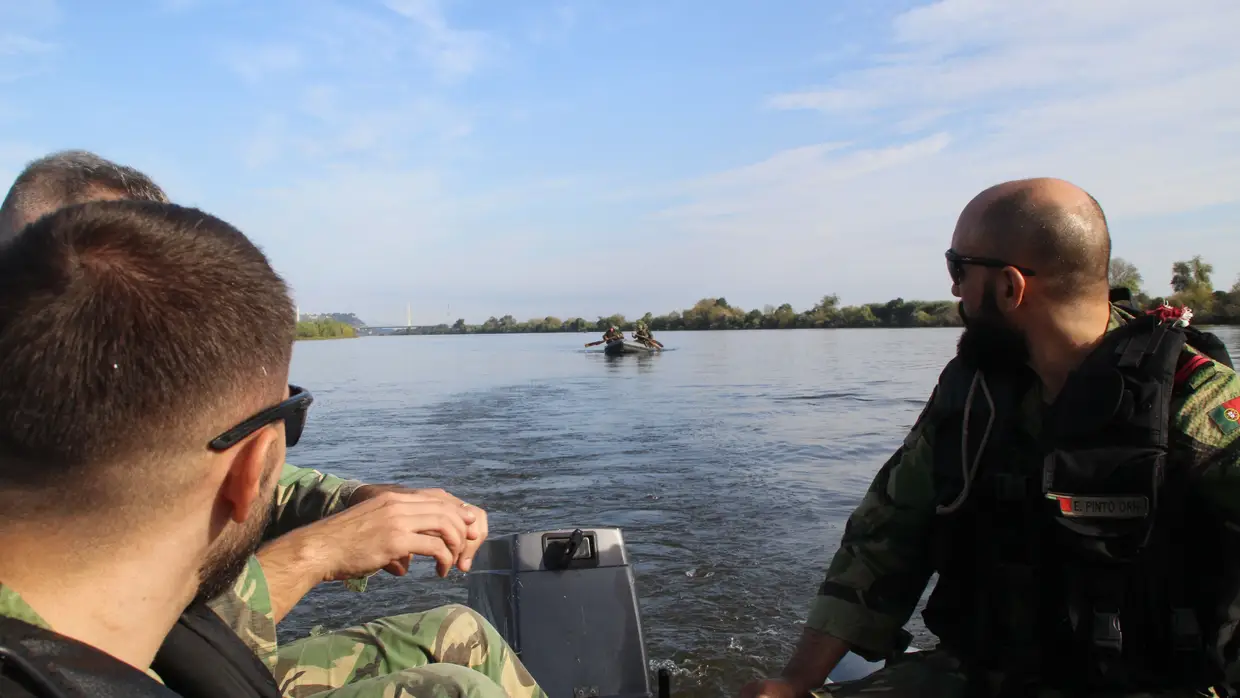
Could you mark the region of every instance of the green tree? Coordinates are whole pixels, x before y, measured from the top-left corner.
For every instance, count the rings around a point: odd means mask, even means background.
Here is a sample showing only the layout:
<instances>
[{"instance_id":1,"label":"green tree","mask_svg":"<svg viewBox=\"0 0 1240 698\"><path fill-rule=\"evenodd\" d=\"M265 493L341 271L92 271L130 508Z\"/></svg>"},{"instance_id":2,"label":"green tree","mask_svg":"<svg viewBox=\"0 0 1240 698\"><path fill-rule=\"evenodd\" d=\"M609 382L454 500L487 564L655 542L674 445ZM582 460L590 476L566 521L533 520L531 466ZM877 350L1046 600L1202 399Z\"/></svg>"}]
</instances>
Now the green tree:
<instances>
[{"instance_id":1,"label":"green tree","mask_svg":"<svg viewBox=\"0 0 1240 698\"><path fill-rule=\"evenodd\" d=\"M1213 266L1203 261L1201 255L1196 255L1191 260L1174 262L1172 266L1172 273L1171 286L1174 293L1181 293L1204 287L1212 287L1210 276L1213 272Z\"/></svg>"},{"instance_id":2,"label":"green tree","mask_svg":"<svg viewBox=\"0 0 1240 698\"><path fill-rule=\"evenodd\" d=\"M1177 305L1190 308L1196 313L1206 316L1211 314L1215 301L1211 278L1214 269L1198 255L1189 260L1173 262L1171 285L1173 290L1172 301Z\"/></svg>"},{"instance_id":3,"label":"green tree","mask_svg":"<svg viewBox=\"0 0 1240 698\"><path fill-rule=\"evenodd\" d=\"M1130 290L1134 297L1140 294L1143 281L1141 274L1133 264L1121 258L1112 258L1109 267L1109 283L1112 288L1124 287Z\"/></svg>"}]
</instances>

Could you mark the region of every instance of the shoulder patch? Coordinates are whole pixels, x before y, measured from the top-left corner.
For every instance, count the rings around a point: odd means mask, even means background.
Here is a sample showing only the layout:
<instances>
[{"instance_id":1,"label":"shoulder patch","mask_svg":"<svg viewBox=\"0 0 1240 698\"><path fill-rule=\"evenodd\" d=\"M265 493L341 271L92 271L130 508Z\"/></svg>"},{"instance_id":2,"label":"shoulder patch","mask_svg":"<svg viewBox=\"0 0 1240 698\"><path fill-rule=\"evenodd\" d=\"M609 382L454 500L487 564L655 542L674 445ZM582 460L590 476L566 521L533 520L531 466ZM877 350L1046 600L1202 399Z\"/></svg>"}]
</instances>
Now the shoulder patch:
<instances>
[{"instance_id":1,"label":"shoulder patch","mask_svg":"<svg viewBox=\"0 0 1240 698\"><path fill-rule=\"evenodd\" d=\"M1178 386L1184 384L1197 375L1202 368L1214 364L1209 358L1199 353L1193 352L1188 353L1177 370L1174 377L1174 383Z\"/></svg>"},{"instance_id":2,"label":"shoulder patch","mask_svg":"<svg viewBox=\"0 0 1240 698\"><path fill-rule=\"evenodd\" d=\"M1224 435L1229 435L1240 428L1240 398L1234 398L1216 407L1209 412L1209 418Z\"/></svg>"}]
</instances>

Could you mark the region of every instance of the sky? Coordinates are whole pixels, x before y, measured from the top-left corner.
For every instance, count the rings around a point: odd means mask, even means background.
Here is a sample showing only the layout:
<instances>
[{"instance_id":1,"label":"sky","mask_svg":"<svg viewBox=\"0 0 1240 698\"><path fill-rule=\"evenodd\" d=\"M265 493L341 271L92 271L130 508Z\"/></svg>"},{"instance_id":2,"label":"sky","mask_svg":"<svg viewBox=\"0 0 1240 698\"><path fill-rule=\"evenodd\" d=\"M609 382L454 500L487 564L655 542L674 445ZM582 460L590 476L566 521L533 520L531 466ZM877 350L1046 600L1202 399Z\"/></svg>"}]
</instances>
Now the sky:
<instances>
[{"instance_id":1,"label":"sky","mask_svg":"<svg viewBox=\"0 0 1240 698\"><path fill-rule=\"evenodd\" d=\"M1215 266L1215 286L1229 287L1240 272L1240 4L1232 0L1042 0L1020 3L1003 0L681 0L126 0L0 0L0 179L10 181L27 161L52 151L80 147L147 172L179 203L200 207L236 225L261 246L293 288L302 312L354 312L370 324L428 324L511 314L517 318L660 314L718 295L745 309L788 302L801 311L832 292L846 304L905 299L949 299L943 254L962 206L985 187L1008 179L1055 175L1079 184L1101 201L1111 226L1114 255L1136 263L1153 294L1167 293L1172 261L1200 254Z\"/></svg>"}]
</instances>

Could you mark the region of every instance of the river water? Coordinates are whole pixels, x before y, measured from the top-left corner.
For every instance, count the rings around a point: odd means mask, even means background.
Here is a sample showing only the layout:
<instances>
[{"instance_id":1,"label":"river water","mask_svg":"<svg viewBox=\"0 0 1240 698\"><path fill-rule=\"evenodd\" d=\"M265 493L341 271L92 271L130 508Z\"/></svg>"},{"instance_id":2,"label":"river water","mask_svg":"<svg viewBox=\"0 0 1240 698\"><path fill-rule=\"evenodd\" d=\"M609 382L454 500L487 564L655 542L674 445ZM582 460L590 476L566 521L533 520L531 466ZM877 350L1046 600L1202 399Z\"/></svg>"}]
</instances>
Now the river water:
<instances>
[{"instance_id":1,"label":"river water","mask_svg":"<svg viewBox=\"0 0 1240 698\"><path fill-rule=\"evenodd\" d=\"M295 464L370 481L441 487L488 510L492 534L590 526L622 528L635 566L651 667L672 669L674 694L687 697L733 695L748 679L777 672L787 658L848 515L918 414L942 367L953 354L959 329L697 331L658 334L669 350L659 355L611 357L582 347L594 334L377 337L296 344L292 380L317 396L303 439L288 457ZM376 574L363 594L346 591L340 584L319 585L281 624L282 640L302 636L316 624L331 630L380 616L420 610L467 599L461 573L440 580L424 559L405 578ZM1218 329L1234 355L1240 353L1240 328Z\"/></svg>"}]
</instances>

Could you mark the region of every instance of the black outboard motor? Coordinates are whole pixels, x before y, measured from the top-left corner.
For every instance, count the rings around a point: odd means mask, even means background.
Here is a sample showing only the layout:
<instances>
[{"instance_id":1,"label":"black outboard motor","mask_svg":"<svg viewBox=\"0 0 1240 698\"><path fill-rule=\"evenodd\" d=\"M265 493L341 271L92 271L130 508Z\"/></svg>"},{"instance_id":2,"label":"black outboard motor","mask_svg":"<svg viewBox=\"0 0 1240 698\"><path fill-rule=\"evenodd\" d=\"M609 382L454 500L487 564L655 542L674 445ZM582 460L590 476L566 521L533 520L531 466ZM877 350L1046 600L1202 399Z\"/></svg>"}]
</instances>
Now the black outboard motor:
<instances>
[{"instance_id":1,"label":"black outboard motor","mask_svg":"<svg viewBox=\"0 0 1240 698\"><path fill-rule=\"evenodd\" d=\"M634 576L619 528L597 528L513 534L488 539L480 548L467 579L469 606L488 619L511 646L550 698L652 698L650 679ZM660 676L663 691L667 678Z\"/></svg>"}]
</instances>

